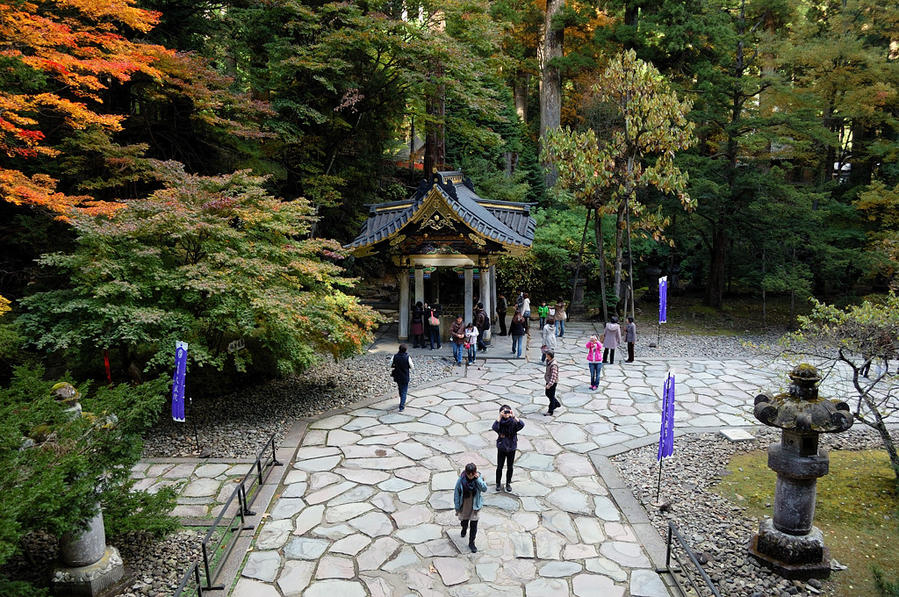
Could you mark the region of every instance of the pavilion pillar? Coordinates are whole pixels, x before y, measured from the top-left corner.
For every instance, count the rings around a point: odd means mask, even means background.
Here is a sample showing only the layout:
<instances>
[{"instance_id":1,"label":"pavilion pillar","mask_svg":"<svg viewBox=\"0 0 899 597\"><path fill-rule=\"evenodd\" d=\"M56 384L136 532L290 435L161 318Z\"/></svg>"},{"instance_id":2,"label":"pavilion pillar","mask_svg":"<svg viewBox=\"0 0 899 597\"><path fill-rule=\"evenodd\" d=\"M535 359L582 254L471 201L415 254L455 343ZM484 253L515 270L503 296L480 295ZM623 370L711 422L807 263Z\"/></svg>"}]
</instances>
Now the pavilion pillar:
<instances>
[{"instance_id":1,"label":"pavilion pillar","mask_svg":"<svg viewBox=\"0 0 899 597\"><path fill-rule=\"evenodd\" d=\"M489 265L490 283L491 311L491 319L493 319L497 308L497 294L496 271L495 265ZM499 325L496 321L497 328L499 331Z\"/></svg>"},{"instance_id":2,"label":"pavilion pillar","mask_svg":"<svg viewBox=\"0 0 899 597\"><path fill-rule=\"evenodd\" d=\"M414 272L414 297L415 303L422 302L424 305L424 270L422 265L416 265Z\"/></svg>"},{"instance_id":3,"label":"pavilion pillar","mask_svg":"<svg viewBox=\"0 0 899 597\"><path fill-rule=\"evenodd\" d=\"M480 300L483 305L483 307L490 318L494 317L492 313L491 294L490 271L485 261L482 260L480 270ZM490 332L488 329L484 334L484 341L489 341L491 336Z\"/></svg>"},{"instance_id":4,"label":"pavilion pillar","mask_svg":"<svg viewBox=\"0 0 899 597\"><path fill-rule=\"evenodd\" d=\"M469 265L464 266L464 320L465 324L473 321L473 266Z\"/></svg>"},{"instance_id":5,"label":"pavilion pillar","mask_svg":"<svg viewBox=\"0 0 899 597\"><path fill-rule=\"evenodd\" d=\"M400 287L399 310L399 321L398 340L408 340L409 336L410 302L409 273L406 267L400 268Z\"/></svg>"}]
</instances>

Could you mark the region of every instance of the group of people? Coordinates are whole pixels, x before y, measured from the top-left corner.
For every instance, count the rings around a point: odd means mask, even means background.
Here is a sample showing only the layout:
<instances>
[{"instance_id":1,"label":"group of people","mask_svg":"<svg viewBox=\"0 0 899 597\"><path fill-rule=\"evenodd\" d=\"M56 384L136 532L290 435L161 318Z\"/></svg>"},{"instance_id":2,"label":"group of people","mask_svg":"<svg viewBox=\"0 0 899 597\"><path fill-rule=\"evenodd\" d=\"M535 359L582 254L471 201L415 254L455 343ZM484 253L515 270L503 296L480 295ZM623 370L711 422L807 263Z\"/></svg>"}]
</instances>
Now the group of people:
<instances>
[{"instance_id":1,"label":"group of people","mask_svg":"<svg viewBox=\"0 0 899 597\"><path fill-rule=\"evenodd\" d=\"M472 553L477 552L476 542L479 516L483 503L482 494L489 489L475 463L468 463L461 471L454 488L454 508L461 525L461 537L468 537L468 547ZM517 434L526 426L509 405L503 404L491 429L496 433L497 461L495 480L497 492L512 492L513 466L517 449ZM556 409L563 406L556 396L559 379L559 366L555 356L556 338L564 335L564 325L557 327L555 318L560 309L557 303L553 313L546 312L542 329L544 373L544 391L549 403L543 416L553 416ZM612 317L603 330L602 339L593 334L586 344L591 390L597 390L603 363L614 363L615 351L622 342L622 332L617 317ZM460 315L450 329L456 362L461 364L463 346L468 349L469 363L476 357L480 329L473 321L465 325ZM414 364L405 345L401 344L392 362L392 375L397 384L400 397L399 412L404 410L410 377ZM513 338L513 351L520 356L522 337L528 333L527 322L528 315L517 306L508 330ZM628 349L628 362L634 361L634 345L636 341L636 326L633 317L628 317L623 339ZM566 319L562 303L562 322ZM483 312L482 304L478 304L478 311ZM501 317L501 330L506 327ZM529 308L529 301L522 304ZM545 315L538 311L542 320ZM506 479L503 485L503 471Z\"/></svg>"},{"instance_id":2,"label":"group of people","mask_svg":"<svg viewBox=\"0 0 899 597\"><path fill-rule=\"evenodd\" d=\"M450 328L450 337L453 347L453 357L456 364L461 366L464 355L467 359L467 364L472 365L477 357L478 351L486 352L487 348L485 336L491 325L491 321L482 303L477 303L474 312L473 321L464 325L462 316L458 315Z\"/></svg>"}]
</instances>

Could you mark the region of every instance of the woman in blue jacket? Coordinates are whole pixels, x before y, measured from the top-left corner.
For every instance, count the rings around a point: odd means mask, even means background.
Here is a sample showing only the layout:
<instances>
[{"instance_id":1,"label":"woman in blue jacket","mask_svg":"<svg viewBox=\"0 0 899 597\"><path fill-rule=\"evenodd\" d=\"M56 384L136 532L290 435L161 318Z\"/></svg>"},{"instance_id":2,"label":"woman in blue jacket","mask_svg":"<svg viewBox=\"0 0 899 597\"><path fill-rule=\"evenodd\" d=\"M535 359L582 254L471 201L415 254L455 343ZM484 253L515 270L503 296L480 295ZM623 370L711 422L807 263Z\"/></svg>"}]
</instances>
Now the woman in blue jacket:
<instances>
[{"instance_id":1,"label":"woman in blue jacket","mask_svg":"<svg viewBox=\"0 0 899 597\"><path fill-rule=\"evenodd\" d=\"M469 548L472 553L477 552L475 541L477 531L479 512L482 506L482 493L486 491L487 487L474 463L469 463L465 467L457 481L454 492L454 506L456 514L461 522L461 536L465 537L470 526L469 543Z\"/></svg>"},{"instance_id":2,"label":"woman in blue jacket","mask_svg":"<svg viewBox=\"0 0 899 597\"><path fill-rule=\"evenodd\" d=\"M497 420L493 424L492 428L498 435L496 442L497 452L496 491L502 491L501 480L504 462L507 466L505 491L512 492L511 481L513 471L513 463L517 446L517 434L524 426L524 422L515 417L511 407L507 405L501 405Z\"/></svg>"}]
</instances>

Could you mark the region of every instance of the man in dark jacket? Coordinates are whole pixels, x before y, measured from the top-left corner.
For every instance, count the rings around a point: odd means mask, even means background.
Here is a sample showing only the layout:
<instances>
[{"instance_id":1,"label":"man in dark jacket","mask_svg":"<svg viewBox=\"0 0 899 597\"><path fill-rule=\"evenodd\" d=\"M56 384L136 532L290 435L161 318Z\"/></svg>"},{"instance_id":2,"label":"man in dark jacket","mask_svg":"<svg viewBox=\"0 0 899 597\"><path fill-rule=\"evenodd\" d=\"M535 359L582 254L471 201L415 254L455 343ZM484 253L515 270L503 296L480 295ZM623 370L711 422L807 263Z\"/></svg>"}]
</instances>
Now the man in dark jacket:
<instances>
[{"instance_id":1,"label":"man in dark jacket","mask_svg":"<svg viewBox=\"0 0 899 597\"><path fill-rule=\"evenodd\" d=\"M513 464L515 453L517 449L517 434L524 426L524 422L515 417L511 407L503 404L500 408L500 413L492 428L498 435L496 442L498 456L497 460L496 483L496 491L502 491L501 479L504 463L507 463L505 491L512 492L511 481L513 470Z\"/></svg>"},{"instance_id":2,"label":"man in dark jacket","mask_svg":"<svg viewBox=\"0 0 899 597\"><path fill-rule=\"evenodd\" d=\"M500 328L499 336L506 336L507 334L506 324L505 320L507 311L508 304L506 299L503 294L499 294L497 298L497 304L496 311L498 319L498 323Z\"/></svg>"},{"instance_id":3,"label":"man in dark jacket","mask_svg":"<svg viewBox=\"0 0 899 597\"><path fill-rule=\"evenodd\" d=\"M397 384L400 399L399 408L399 412L404 410L410 378L411 371L414 370L414 364L410 356L407 352L407 346L404 344L400 344L398 351L394 356L391 364L392 370L391 376Z\"/></svg>"},{"instance_id":4,"label":"man in dark jacket","mask_svg":"<svg viewBox=\"0 0 899 597\"><path fill-rule=\"evenodd\" d=\"M489 317L483 307L483 303L478 303L476 308L475 325L478 329L477 346L478 351L486 351L487 347L484 340L486 331L489 329L490 325Z\"/></svg>"}]
</instances>

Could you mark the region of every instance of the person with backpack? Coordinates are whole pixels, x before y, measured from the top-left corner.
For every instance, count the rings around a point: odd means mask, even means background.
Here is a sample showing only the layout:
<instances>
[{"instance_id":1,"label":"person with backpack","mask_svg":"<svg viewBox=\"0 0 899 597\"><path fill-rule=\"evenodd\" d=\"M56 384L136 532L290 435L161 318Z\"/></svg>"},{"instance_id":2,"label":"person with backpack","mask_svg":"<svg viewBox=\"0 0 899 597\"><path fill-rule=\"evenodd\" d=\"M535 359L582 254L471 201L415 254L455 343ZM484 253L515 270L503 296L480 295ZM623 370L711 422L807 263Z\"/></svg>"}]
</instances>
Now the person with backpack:
<instances>
[{"instance_id":1,"label":"person with backpack","mask_svg":"<svg viewBox=\"0 0 899 597\"><path fill-rule=\"evenodd\" d=\"M435 349L435 343L437 350L441 348L440 322L441 308L440 304L436 302L429 306L427 321L428 325L428 337L431 350Z\"/></svg>"},{"instance_id":2,"label":"person with backpack","mask_svg":"<svg viewBox=\"0 0 899 597\"><path fill-rule=\"evenodd\" d=\"M512 337L512 353L516 354L517 358L521 358L522 355L523 339L527 332L527 329L525 320L517 308L511 320L509 331Z\"/></svg>"},{"instance_id":3,"label":"person with backpack","mask_svg":"<svg viewBox=\"0 0 899 597\"><path fill-rule=\"evenodd\" d=\"M487 348L485 341L485 334L490 326L490 320L488 315L484 308L482 303L478 303L476 309L475 324L478 330L477 345L478 350L486 352Z\"/></svg>"}]
</instances>

